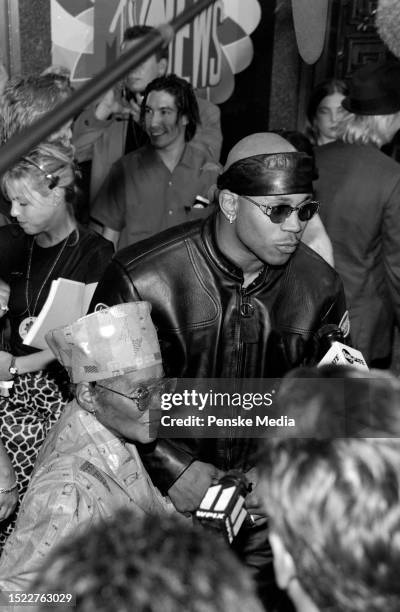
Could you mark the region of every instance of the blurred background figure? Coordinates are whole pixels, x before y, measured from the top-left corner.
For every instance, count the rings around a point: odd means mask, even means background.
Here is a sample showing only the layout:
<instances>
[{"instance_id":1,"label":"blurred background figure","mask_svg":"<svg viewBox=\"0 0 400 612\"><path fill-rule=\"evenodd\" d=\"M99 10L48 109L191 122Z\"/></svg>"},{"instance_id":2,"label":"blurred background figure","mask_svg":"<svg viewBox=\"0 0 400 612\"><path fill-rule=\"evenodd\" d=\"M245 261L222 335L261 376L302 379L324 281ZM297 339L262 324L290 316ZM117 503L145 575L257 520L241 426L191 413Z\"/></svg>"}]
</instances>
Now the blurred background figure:
<instances>
[{"instance_id":1,"label":"blurred background figure","mask_svg":"<svg viewBox=\"0 0 400 612\"><path fill-rule=\"evenodd\" d=\"M54 64L49 66L41 72L41 75L52 74L60 76L66 78L70 83L71 74L70 70L65 66L56 64Z\"/></svg>"},{"instance_id":2,"label":"blurred background figure","mask_svg":"<svg viewBox=\"0 0 400 612\"><path fill-rule=\"evenodd\" d=\"M64 608L81 612L108 612L113 609L123 612L261 612L263 608L256 598L254 590L246 570L237 560L226 546L211 534L200 527L193 528L190 524L184 525L180 518L150 516L138 521L129 510L120 510L113 518L65 541L46 562L38 579L34 585L35 590L73 593L76 603Z\"/></svg>"},{"instance_id":3,"label":"blurred background figure","mask_svg":"<svg viewBox=\"0 0 400 612\"><path fill-rule=\"evenodd\" d=\"M46 301L52 281L60 277L86 283L98 281L113 253L112 243L76 223L74 212L76 193L76 174L72 148L60 143L54 142L39 145L2 176L2 191L11 204L10 213L22 231L17 234L8 231L8 226L1 228L0 278L10 287L8 311L0 311L8 320L10 331L9 344L0 351L0 381L15 380L10 397L0 397L0 437L9 455L8 462L4 454L0 456L0 488L7 489L14 485L16 477L6 477L7 473L13 473L9 459L17 474L20 497L24 493L39 449L50 427L58 418L67 400L69 393L63 370L54 360L51 350L39 350L23 344L26 334ZM10 518L9 524L3 524L0 539L0 547L13 524Z\"/></svg>"},{"instance_id":4,"label":"blurred background figure","mask_svg":"<svg viewBox=\"0 0 400 612\"><path fill-rule=\"evenodd\" d=\"M320 214L333 246L335 266L343 280L350 317L352 339L355 347L360 350L371 367L388 368L391 362L394 320L400 321L400 165L382 153L379 149L383 144L390 141L400 125L400 63L394 60L378 64L367 64L355 72L350 83L349 93L343 101L345 113L338 129L338 140L314 148L319 177L315 184L316 196L321 202Z\"/></svg>"},{"instance_id":5,"label":"blurred background figure","mask_svg":"<svg viewBox=\"0 0 400 612\"><path fill-rule=\"evenodd\" d=\"M342 102L349 91L344 81L336 79L330 79L322 82L312 91L307 108L307 125L306 134L314 145L323 145L336 140L338 125L342 118L344 113Z\"/></svg>"},{"instance_id":6,"label":"blurred background figure","mask_svg":"<svg viewBox=\"0 0 400 612\"><path fill-rule=\"evenodd\" d=\"M0 102L0 135L1 143L5 142L17 133L32 124L70 96L73 91L68 77L51 72L40 75L32 75L10 79L4 89ZM60 140L66 145L70 144L72 136L71 126L72 119L67 124L50 136L49 140Z\"/></svg>"},{"instance_id":7,"label":"blurred background figure","mask_svg":"<svg viewBox=\"0 0 400 612\"><path fill-rule=\"evenodd\" d=\"M376 24L379 35L393 54L395 56L400 59L400 5L397 0L379 0L377 5L376 16Z\"/></svg>"},{"instance_id":8,"label":"blurred background figure","mask_svg":"<svg viewBox=\"0 0 400 612\"><path fill-rule=\"evenodd\" d=\"M398 579L400 548L400 387L398 380L388 374L379 372L361 373L355 370L331 367L294 370L283 382L278 396L283 412L305 426L300 436L293 438L274 438L267 441L259 463L260 491L270 518L270 540L274 555L274 564L278 585L287 591L298 612L316 612L326 610L333 612L397 612L400 608L400 585ZM338 421L337 414L343 414L343 422Z\"/></svg>"}]
</instances>

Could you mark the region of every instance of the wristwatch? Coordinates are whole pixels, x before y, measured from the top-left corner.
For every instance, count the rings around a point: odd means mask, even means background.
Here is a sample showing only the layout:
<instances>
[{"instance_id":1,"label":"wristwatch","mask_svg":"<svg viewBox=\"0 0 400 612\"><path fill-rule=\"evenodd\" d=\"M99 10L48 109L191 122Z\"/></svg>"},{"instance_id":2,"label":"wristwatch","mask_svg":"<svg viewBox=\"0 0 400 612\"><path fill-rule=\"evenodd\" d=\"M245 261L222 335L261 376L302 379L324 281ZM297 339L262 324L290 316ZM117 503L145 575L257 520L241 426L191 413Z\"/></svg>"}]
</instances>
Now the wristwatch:
<instances>
[{"instance_id":1,"label":"wristwatch","mask_svg":"<svg viewBox=\"0 0 400 612\"><path fill-rule=\"evenodd\" d=\"M15 378L18 374L18 369L16 366L16 356L12 356L11 362L8 370L12 377Z\"/></svg>"}]
</instances>

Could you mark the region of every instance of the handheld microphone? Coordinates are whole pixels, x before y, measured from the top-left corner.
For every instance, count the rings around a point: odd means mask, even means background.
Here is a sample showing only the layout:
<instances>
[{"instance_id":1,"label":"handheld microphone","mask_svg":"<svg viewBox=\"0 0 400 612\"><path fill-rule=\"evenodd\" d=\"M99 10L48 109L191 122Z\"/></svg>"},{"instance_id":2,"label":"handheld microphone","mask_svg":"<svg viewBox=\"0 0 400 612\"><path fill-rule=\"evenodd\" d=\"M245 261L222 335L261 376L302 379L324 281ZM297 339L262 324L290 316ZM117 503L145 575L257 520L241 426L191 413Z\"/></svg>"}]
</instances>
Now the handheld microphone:
<instances>
[{"instance_id":1,"label":"handheld microphone","mask_svg":"<svg viewBox=\"0 0 400 612\"><path fill-rule=\"evenodd\" d=\"M370 371L361 352L349 346L344 343L344 336L342 331L337 325L329 324L324 326L319 330L318 335L319 353L323 355L318 363L318 367L325 365L340 365L351 366L361 370Z\"/></svg>"},{"instance_id":2,"label":"handheld microphone","mask_svg":"<svg viewBox=\"0 0 400 612\"><path fill-rule=\"evenodd\" d=\"M252 486L246 478L244 474L237 470L231 470L220 479L217 484L210 486L203 498L198 509L196 511L195 516L202 525L221 533L226 541L231 544L234 538L237 534L245 519L249 516L244 505L246 495L251 491Z\"/></svg>"}]
</instances>

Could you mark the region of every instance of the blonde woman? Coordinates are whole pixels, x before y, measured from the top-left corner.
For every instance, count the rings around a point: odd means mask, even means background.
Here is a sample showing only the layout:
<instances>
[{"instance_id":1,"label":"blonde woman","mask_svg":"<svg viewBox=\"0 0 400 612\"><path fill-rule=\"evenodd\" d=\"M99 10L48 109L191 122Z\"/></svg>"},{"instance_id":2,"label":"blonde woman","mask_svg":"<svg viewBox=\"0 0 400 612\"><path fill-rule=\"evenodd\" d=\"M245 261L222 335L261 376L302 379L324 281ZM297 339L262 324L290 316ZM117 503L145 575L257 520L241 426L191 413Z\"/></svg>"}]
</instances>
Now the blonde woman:
<instances>
[{"instance_id":1,"label":"blonde woman","mask_svg":"<svg viewBox=\"0 0 400 612\"><path fill-rule=\"evenodd\" d=\"M6 298L6 287L0 295L1 314L8 318L10 330L9 346L0 352L0 381L14 380L14 384L9 397L0 397L0 436L5 448L0 451L0 519L12 508L17 481L20 495L24 493L38 451L50 427L58 418L68 398L68 391L62 371L57 365L50 350L37 350L23 344L23 340L46 300L52 281L60 277L87 283L98 281L114 250L109 242L78 224L74 215L74 204L76 197L76 176L72 149L56 141L50 144L40 144L2 176L2 189L10 204L10 213L22 231L13 234L15 228L0 227L0 277L9 289L9 299ZM0 546L10 529L13 514L0 535Z\"/></svg>"}]
</instances>

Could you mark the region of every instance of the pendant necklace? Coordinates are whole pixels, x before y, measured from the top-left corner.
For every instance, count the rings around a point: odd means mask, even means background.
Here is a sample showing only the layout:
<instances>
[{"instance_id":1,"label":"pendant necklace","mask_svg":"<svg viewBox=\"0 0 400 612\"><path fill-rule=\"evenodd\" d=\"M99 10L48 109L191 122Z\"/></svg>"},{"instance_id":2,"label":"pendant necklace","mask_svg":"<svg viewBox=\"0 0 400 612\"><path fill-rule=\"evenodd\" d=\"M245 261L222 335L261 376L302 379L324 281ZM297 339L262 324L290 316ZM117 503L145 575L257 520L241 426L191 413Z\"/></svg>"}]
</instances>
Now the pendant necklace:
<instances>
[{"instance_id":1,"label":"pendant necklace","mask_svg":"<svg viewBox=\"0 0 400 612\"><path fill-rule=\"evenodd\" d=\"M35 241L33 237L30 247L27 269L25 290L26 310L27 316L22 321L19 326L19 334L22 339L24 339L28 333L29 330L38 317L35 314L39 299L42 292L57 264L60 259L62 254L66 247L69 238L69 234L63 242L60 249L43 282L37 294L35 302L31 311L31 307L33 300L33 293L31 301L29 301L29 291L30 277L33 253L33 249Z\"/></svg>"}]
</instances>

